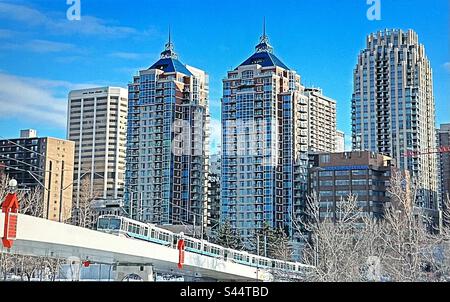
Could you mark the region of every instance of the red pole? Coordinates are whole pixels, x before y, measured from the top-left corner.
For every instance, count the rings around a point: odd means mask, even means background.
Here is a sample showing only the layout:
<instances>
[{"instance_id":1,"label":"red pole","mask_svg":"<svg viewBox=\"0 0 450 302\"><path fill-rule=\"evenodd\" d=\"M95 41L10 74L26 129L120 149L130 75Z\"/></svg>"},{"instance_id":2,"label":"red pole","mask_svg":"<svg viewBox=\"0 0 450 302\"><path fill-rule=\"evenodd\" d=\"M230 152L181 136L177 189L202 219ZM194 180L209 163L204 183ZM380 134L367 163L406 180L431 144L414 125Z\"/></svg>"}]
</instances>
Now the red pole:
<instances>
[{"instance_id":1,"label":"red pole","mask_svg":"<svg viewBox=\"0 0 450 302\"><path fill-rule=\"evenodd\" d=\"M4 230L2 241L4 247L8 249L12 248L13 243L16 238L17 228L17 218L19 206L17 197L17 193L9 193L6 197L3 203L2 207L2 211L5 215Z\"/></svg>"},{"instance_id":2,"label":"red pole","mask_svg":"<svg viewBox=\"0 0 450 302\"><path fill-rule=\"evenodd\" d=\"M184 255L185 243L183 239L179 239L177 247L179 251L179 257L178 268L181 269L183 268L184 262Z\"/></svg>"}]
</instances>

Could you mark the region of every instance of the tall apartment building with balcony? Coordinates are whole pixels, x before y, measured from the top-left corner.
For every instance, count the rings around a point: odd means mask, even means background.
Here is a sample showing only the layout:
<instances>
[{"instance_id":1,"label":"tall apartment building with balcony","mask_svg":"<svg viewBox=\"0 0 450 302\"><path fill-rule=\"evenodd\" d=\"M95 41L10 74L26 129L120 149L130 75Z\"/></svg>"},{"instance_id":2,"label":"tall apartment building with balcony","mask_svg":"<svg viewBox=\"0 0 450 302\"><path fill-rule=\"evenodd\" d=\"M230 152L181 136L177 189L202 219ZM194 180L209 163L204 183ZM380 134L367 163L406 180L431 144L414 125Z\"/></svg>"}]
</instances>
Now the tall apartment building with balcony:
<instances>
[{"instance_id":1,"label":"tall apartment building with balcony","mask_svg":"<svg viewBox=\"0 0 450 302\"><path fill-rule=\"evenodd\" d=\"M209 78L205 71L180 63L170 38L159 60L148 69L140 71L129 86L129 112L126 184L126 204L133 218L143 221L161 225L199 224L207 225L207 196L209 147Z\"/></svg>"},{"instance_id":2,"label":"tall apartment building with balcony","mask_svg":"<svg viewBox=\"0 0 450 302\"><path fill-rule=\"evenodd\" d=\"M222 191L221 220L230 222L231 226L247 242L255 239L256 233L267 225L273 228L283 228L292 235L294 231L292 220L297 218L302 212L306 190L308 130L308 100L304 93L304 88L301 84L300 76L275 56L264 31L255 53L235 69L228 72L228 76L223 80L222 123L223 134L222 143Z\"/></svg>"},{"instance_id":3,"label":"tall apartment building with balcony","mask_svg":"<svg viewBox=\"0 0 450 302\"><path fill-rule=\"evenodd\" d=\"M0 140L0 172L6 174L11 178L17 179L19 190L27 191L37 188L41 191L40 200L35 200L36 203L41 203L42 213L37 213L43 218L60 222L65 222L71 218L72 212L72 199L74 164L74 152L75 144L70 141L48 137L38 137L35 130L30 129L21 131L20 138L4 139Z\"/></svg>"},{"instance_id":4,"label":"tall apartment building with balcony","mask_svg":"<svg viewBox=\"0 0 450 302\"><path fill-rule=\"evenodd\" d=\"M354 91L352 100L353 140L353 149L374 151L395 158L399 169L410 171L412 179L419 183L420 192L417 202L417 206L427 209L433 217L438 217L438 203L437 154L417 155L411 156L408 151L422 153L436 149L435 109L433 90L431 65L425 53L425 47L419 43L418 35L412 29L405 32L401 30L386 30L368 35L366 48L361 51L354 73Z\"/></svg>"},{"instance_id":5,"label":"tall apartment building with balcony","mask_svg":"<svg viewBox=\"0 0 450 302\"><path fill-rule=\"evenodd\" d=\"M336 137L337 133L336 126L336 101L323 95L322 90L318 88L305 88L304 92L308 99L308 123L309 127L308 136L308 141L309 151L318 152L334 152L336 149Z\"/></svg>"},{"instance_id":6,"label":"tall apartment building with balcony","mask_svg":"<svg viewBox=\"0 0 450 302\"><path fill-rule=\"evenodd\" d=\"M74 207L79 205L80 192L82 188L82 179L88 179L91 192L101 200L110 202L114 200L120 203L124 194L126 147L127 116L128 106L128 94L126 89L115 87L102 87L70 91L69 95L68 114L68 139L75 143L74 200Z\"/></svg>"},{"instance_id":7,"label":"tall apartment building with balcony","mask_svg":"<svg viewBox=\"0 0 450 302\"><path fill-rule=\"evenodd\" d=\"M336 148L335 152L341 153L345 151L345 133L342 131L338 131L340 130L336 131Z\"/></svg>"}]
</instances>

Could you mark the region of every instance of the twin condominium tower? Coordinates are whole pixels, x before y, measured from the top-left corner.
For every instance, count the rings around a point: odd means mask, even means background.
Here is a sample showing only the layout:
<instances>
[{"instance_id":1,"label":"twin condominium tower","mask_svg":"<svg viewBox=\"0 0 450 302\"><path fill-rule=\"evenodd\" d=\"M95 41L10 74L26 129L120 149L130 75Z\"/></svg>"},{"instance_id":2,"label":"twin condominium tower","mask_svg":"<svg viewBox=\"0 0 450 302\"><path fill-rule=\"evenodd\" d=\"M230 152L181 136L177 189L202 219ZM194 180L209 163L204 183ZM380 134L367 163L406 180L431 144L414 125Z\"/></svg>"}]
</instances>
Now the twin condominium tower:
<instances>
[{"instance_id":1,"label":"twin condominium tower","mask_svg":"<svg viewBox=\"0 0 450 302\"><path fill-rule=\"evenodd\" d=\"M264 30L254 53L234 70L230 70L223 82L222 115L222 143L220 203L220 223L229 222L242 238L250 241L258 231L266 227L281 228L295 239L295 222L305 212L305 202L308 191L308 155L312 152L333 152L337 151L336 102L324 96L320 89L304 87L298 74L286 65L275 55ZM209 138L210 115L209 110L209 79L205 71L180 63L170 38L159 60L148 69L140 71L128 88L128 119L126 128L126 171L114 172L105 168L114 165L105 157L99 158L105 169L101 175L115 175L115 181L97 179L100 186L104 184L114 197L123 192L129 215L136 219L161 225L176 224L206 225L208 209ZM435 118L431 68L424 49L413 31L404 32L396 30L369 35L366 48L361 52L354 73L354 91L352 101L353 150L373 151L395 158L400 168L410 171L420 182L421 193L418 205L433 211L437 210L437 163L435 155L408 157L407 150L420 151L436 148ZM119 92L110 108L104 96L91 101L107 105L98 113L116 112L117 117L122 116L120 101L122 96ZM102 137L111 146L122 146L116 141L125 131L121 128ZM113 185L124 172L125 176L124 190L117 190ZM115 120L104 119L102 123L122 125ZM95 160L94 154L89 154L87 169ZM123 163L120 153L114 163L119 167ZM83 162L83 155L78 153L78 162ZM72 101L75 110L81 105ZM78 121L71 126L77 128ZM75 133L72 138L79 139Z\"/></svg>"},{"instance_id":2,"label":"twin condominium tower","mask_svg":"<svg viewBox=\"0 0 450 302\"><path fill-rule=\"evenodd\" d=\"M128 142L127 147L126 196L132 217L141 220L163 225L170 224L200 223L207 208L207 191L209 148L209 89L208 76L204 71L182 64L174 50L170 38L159 60L147 70L140 71L129 88Z\"/></svg>"}]
</instances>

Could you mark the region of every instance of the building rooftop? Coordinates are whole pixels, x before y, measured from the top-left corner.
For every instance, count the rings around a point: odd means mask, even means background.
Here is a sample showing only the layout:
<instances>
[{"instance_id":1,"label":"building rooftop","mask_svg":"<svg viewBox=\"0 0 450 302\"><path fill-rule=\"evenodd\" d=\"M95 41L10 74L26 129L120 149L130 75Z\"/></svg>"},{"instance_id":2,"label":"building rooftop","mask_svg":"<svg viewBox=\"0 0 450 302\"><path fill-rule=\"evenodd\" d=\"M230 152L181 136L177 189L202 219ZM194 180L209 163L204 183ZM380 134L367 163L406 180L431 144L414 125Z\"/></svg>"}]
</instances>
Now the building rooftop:
<instances>
[{"instance_id":1,"label":"building rooftop","mask_svg":"<svg viewBox=\"0 0 450 302\"><path fill-rule=\"evenodd\" d=\"M269 40L266 34L265 25L265 21L264 23L263 30L263 34L260 38L260 42L256 47L256 52L249 58L242 63L239 67L242 66L258 64L264 67L276 67L274 66L280 67L284 69L289 70L289 69L278 57L273 54L273 47L269 44Z\"/></svg>"},{"instance_id":2,"label":"building rooftop","mask_svg":"<svg viewBox=\"0 0 450 302\"><path fill-rule=\"evenodd\" d=\"M262 51L264 52L257 52L254 54L240 65L238 66L242 66L258 64L262 66L263 67L275 67L275 66L283 68L287 70L289 70L289 69L281 60L277 58L274 54L267 51Z\"/></svg>"},{"instance_id":3,"label":"building rooftop","mask_svg":"<svg viewBox=\"0 0 450 302\"><path fill-rule=\"evenodd\" d=\"M450 130L450 123L446 123L448 124L441 124L440 127L439 131L442 132L449 132Z\"/></svg>"},{"instance_id":4,"label":"building rooftop","mask_svg":"<svg viewBox=\"0 0 450 302\"><path fill-rule=\"evenodd\" d=\"M158 69L168 73L173 72L177 72L185 74L192 77L192 73L186 68L186 66L177 59L173 58L161 58L161 59L151 66L149 69Z\"/></svg>"},{"instance_id":5,"label":"building rooftop","mask_svg":"<svg viewBox=\"0 0 450 302\"><path fill-rule=\"evenodd\" d=\"M159 61L158 61L149 68L149 70L153 69L157 69L169 73L173 72L177 72L182 73L189 76L192 76L192 73L187 69L185 65L178 60L178 56L174 50L174 46L171 40L171 35L169 30L169 37L168 42L165 46L165 50L161 53L161 57Z\"/></svg>"}]
</instances>

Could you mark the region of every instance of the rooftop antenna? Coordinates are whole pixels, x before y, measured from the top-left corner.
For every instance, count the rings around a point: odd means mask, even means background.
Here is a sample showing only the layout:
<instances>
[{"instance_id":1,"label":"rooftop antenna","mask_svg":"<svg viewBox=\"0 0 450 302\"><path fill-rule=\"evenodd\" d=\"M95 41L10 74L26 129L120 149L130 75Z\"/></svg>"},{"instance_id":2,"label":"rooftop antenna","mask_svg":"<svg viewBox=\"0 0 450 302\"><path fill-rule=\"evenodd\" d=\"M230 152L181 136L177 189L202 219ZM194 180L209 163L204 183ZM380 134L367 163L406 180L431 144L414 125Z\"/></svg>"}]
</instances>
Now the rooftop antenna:
<instances>
[{"instance_id":1,"label":"rooftop antenna","mask_svg":"<svg viewBox=\"0 0 450 302\"><path fill-rule=\"evenodd\" d=\"M168 39L168 41L166 45L165 44L165 49L161 54L161 58L168 58L177 59L178 57L176 53L174 51L174 46L171 39L171 28L169 24Z\"/></svg>"},{"instance_id":2,"label":"rooftop antenna","mask_svg":"<svg viewBox=\"0 0 450 302\"><path fill-rule=\"evenodd\" d=\"M168 42L170 46L171 43L171 27L169 24L168 33Z\"/></svg>"},{"instance_id":3,"label":"rooftop antenna","mask_svg":"<svg viewBox=\"0 0 450 302\"><path fill-rule=\"evenodd\" d=\"M266 18L264 15L263 20L263 37L266 37Z\"/></svg>"},{"instance_id":4,"label":"rooftop antenna","mask_svg":"<svg viewBox=\"0 0 450 302\"><path fill-rule=\"evenodd\" d=\"M272 53L273 51L273 49L271 45L270 47L268 36L267 38L266 29L266 19L264 15L263 20L263 33L260 39L260 43L256 46L256 51L259 52L268 52Z\"/></svg>"}]
</instances>

